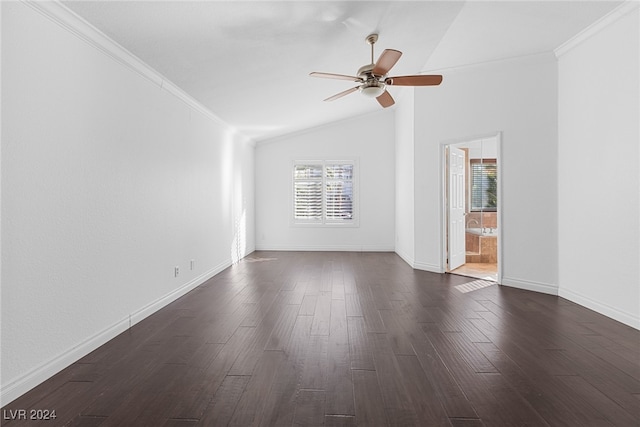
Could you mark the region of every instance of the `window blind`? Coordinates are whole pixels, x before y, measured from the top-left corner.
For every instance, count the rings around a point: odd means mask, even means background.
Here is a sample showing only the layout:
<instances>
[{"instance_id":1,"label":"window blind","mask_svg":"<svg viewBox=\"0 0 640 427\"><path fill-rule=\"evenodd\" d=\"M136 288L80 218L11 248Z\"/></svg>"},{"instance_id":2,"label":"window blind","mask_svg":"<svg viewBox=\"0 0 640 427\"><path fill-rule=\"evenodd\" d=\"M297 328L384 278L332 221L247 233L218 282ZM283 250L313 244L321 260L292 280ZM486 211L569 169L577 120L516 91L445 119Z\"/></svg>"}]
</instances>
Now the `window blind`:
<instances>
[{"instance_id":1,"label":"window blind","mask_svg":"<svg viewBox=\"0 0 640 427\"><path fill-rule=\"evenodd\" d=\"M470 163L471 171L471 211L487 210L490 211L497 209L497 166L495 160L490 159L476 160L472 159Z\"/></svg>"}]
</instances>

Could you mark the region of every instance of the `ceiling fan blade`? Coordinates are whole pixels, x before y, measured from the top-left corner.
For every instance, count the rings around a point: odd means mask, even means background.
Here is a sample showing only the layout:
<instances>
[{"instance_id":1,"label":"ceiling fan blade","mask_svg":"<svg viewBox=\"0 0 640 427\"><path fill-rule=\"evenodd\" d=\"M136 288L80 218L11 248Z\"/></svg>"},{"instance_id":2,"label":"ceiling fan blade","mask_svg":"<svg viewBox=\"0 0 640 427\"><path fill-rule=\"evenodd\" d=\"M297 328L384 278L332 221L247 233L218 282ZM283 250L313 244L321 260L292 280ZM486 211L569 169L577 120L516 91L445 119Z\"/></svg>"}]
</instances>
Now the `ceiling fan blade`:
<instances>
[{"instance_id":1,"label":"ceiling fan blade","mask_svg":"<svg viewBox=\"0 0 640 427\"><path fill-rule=\"evenodd\" d=\"M355 86L357 87L354 87L339 93L328 98L324 99L324 101L332 101L336 99L340 98L358 90L359 88L359 86Z\"/></svg>"},{"instance_id":2,"label":"ceiling fan blade","mask_svg":"<svg viewBox=\"0 0 640 427\"><path fill-rule=\"evenodd\" d=\"M396 63L402 55L402 52L392 49L385 49L380 56L375 65L371 73L375 75L382 76L386 75L389 71Z\"/></svg>"},{"instance_id":3,"label":"ceiling fan blade","mask_svg":"<svg viewBox=\"0 0 640 427\"><path fill-rule=\"evenodd\" d=\"M395 102L391 95L390 95L388 91L385 90L383 93L376 98L382 107L386 108L392 106Z\"/></svg>"},{"instance_id":4,"label":"ceiling fan blade","mask_svg":"<svg viewBox=\"0 0 640 427\"><path fill-rule=\"evenodd\" d=\"M316 72L313 72L308 75L312 77L326 78L344 80L346 80L358 82L363 82L362 78L354 76L350 76L346 75L329 73Z\"/></svg>"},{"instance_id":5,"label":"ceiling fan blade","mask_svg":"<svg viewBox=\"0 0 640 427\"><path fill-rule=\"evenodd\" d=\"M400 86L424 86L439 85L442 81L443 78L442 75L415 75L411 76L407 76L391 77L385 79L385 84L389 85Z\"/></svg>"}]
</instances>

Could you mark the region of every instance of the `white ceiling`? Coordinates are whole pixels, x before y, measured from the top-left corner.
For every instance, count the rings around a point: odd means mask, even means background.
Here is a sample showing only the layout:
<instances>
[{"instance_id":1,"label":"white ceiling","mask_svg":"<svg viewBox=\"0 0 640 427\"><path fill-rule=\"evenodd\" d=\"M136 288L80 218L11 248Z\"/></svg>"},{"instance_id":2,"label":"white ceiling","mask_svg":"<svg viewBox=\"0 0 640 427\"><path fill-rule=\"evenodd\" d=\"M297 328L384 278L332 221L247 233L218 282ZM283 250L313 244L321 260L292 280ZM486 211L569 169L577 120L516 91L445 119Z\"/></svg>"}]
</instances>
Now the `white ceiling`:
<instances>
[{"instance_id":1,"label":"white ceiling","mask_svg":"<svg viewBox=\"0 0 640 427\"><path fill-rule=\"evenodd\" d=\"M354 75L359 67L370 62L370 52L364 38L373 31L380 35L376 48L376 58L386 47L401 50L404 54L390 74L395 75L415 74L501 59L551 51L619 5L620 1L573 1L497 1L336 1L63 1L67 6L162 74L225 121L257 141L353 116L364 114L381 109L376 101L356 93L332 102L322 102L324 98L354 86L354 82L310 78L308 72L317 71ZM402 88L393 87L388 90L400 103ZM416 90L429 91L428 86Z\"/></svg>"}]
</instances>

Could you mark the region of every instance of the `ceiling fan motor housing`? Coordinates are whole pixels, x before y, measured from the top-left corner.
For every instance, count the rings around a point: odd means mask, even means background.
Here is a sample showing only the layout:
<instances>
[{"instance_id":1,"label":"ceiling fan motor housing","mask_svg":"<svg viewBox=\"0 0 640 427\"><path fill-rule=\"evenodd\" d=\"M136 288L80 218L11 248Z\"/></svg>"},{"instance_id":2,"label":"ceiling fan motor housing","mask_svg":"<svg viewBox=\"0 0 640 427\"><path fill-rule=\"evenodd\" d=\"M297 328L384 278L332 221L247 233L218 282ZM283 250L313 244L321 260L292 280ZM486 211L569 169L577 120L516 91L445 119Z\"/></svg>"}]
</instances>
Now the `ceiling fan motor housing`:
<instances>
[{"instance_id":1,"label":"ceiling fan motor housing","mask_svg":"<svg viewBox=\"0 0 640 427\"><path fill-rule=\"evenodd\" d=\"M385 76L377 76L372 74L372 71L376 64L368 64L361 67L358 71L358 76L363 79L363 83L360 87L360 90L363 95L370 97L377 97L382 94L385 90L385 83L380 79Z\"/></svg>"}]
</instances>

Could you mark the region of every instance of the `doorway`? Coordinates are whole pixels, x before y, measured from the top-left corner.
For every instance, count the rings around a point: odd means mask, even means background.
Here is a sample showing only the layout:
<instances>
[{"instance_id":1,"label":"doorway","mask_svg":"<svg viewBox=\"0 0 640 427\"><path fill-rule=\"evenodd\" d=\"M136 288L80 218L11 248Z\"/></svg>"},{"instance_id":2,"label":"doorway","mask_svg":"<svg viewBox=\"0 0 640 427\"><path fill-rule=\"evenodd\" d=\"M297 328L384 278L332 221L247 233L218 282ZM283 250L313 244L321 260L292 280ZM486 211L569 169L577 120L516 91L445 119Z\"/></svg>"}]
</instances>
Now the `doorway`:
<instances>
[{"instance_id":1,"label":"doorway","mask_svg":"<svg viewBox=\"0 0 640 427\"><path fill-rule=\"evenodd\" d=\"M501 283L501 259L502 233L500 208L501 204L501 181L500 166L501 134L495 133L490 135L449 142L442 144L443 172L443 263L446 272Z\"/></svg>"}]
</instances>

